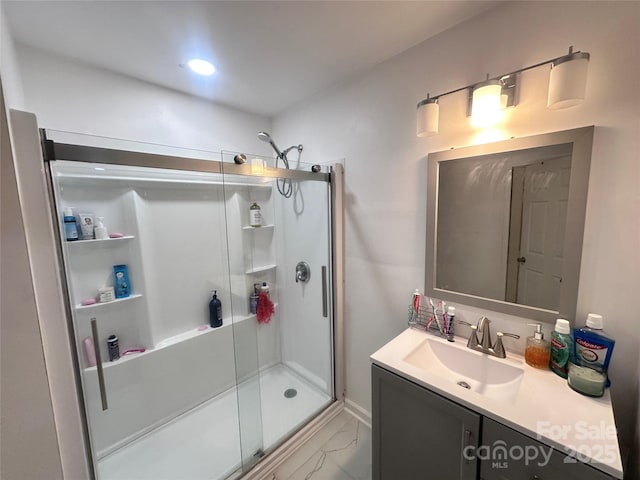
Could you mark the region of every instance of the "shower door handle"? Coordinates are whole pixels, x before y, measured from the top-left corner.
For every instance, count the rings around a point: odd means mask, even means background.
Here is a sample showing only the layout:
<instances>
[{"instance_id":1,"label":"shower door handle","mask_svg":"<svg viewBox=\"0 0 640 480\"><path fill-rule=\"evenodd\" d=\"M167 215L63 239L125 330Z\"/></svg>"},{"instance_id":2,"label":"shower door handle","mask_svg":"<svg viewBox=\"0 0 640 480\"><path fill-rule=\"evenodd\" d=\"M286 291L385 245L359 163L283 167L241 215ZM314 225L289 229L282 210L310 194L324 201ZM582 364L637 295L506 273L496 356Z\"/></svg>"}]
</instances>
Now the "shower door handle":
<instances>
[{"instance_id":1,"label":"shower door handle","mask_svg":"<svg viewBox=\"0 0 640 480\"><path fill-rule=\"evenodd\" d=\"M324 318L328 318L328 301L327 278L327 269L326 265L321 267L322 287L322 313Z\"/></svg>"},{"instance_id":2,"label":"shower door handle","mask_svg":"<svg viewBox=\"0 0 640 480\"><path fill-rule=\"evenodd\" d=\"M100 344L98 331L97 326L97 321L94 316L91 320L91 327L94 347L96 358L96 367L98 378L102 407L103 412L108 409L108 404L103 371L102 360L100 349Z\"/></svg>"}]
</instances>

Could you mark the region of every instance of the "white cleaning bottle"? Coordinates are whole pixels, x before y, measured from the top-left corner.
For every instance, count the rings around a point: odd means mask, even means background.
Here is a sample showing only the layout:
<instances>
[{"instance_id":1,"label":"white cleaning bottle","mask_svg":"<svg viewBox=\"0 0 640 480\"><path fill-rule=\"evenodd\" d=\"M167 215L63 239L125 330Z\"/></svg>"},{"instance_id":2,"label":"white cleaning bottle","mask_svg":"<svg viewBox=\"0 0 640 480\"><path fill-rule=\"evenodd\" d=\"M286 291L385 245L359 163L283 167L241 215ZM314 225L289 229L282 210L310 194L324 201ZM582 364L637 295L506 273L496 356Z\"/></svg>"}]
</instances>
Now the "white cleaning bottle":
<instances>
[{"instance_id":1,"label":"white cleaning bottle","mask_svg":"<svg viewBox=\"0 0 640 480\"><path fill-rule=\"evenodd\" d=\"M95 235L95 239L100 240L109 239L106 226L104 224L104 217L98 217L98 221L96 226L95 227L94 231Z\"/></svg>"}]
</instances>

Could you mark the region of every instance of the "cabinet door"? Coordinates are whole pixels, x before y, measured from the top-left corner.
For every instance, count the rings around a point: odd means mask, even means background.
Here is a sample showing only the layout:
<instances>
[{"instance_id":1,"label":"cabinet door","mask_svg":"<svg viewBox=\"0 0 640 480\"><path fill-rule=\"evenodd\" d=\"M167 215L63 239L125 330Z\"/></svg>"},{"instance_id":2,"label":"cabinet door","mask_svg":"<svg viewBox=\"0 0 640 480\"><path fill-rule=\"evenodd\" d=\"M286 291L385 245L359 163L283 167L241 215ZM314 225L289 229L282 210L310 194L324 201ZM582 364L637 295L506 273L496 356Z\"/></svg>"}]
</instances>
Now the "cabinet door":
<instances>
[{"instance_id":1,"label":"cabinet door","mask_svg":"<svg viewBox=\"0 0 640 480\"><path fill-rule=\"evenodd\" d=\"M471 480L477 478L477 460L465 459L463 455L464 447L478 444L479 438L480 416L473 412L379 367L372 365L372 388L373 480L454 480L458 479Z\"/></svg>"},{"instance_id":2,"label":"cabinet door","mask_svg":"<svg viewBox=\"0 0 640 480\"><path fill-rule=\"evenodd\" d=\"M533 439L485 417L483 420L482 451L480 466L482 480L611 480L611 477L586 464L580 462Z\"/></svg>"}]
</instances>

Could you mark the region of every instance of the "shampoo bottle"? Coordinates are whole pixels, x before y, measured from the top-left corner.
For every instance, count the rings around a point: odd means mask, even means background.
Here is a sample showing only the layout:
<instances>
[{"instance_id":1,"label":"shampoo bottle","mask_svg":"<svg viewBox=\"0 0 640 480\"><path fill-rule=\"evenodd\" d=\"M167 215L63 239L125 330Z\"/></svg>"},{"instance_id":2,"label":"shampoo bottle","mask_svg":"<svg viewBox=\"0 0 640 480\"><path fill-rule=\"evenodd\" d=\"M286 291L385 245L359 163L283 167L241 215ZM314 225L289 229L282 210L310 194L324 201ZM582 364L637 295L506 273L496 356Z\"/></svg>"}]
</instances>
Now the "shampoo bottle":
<instances>
[{"instance_id":1,"label":"shampoo bottle","mask_svg":"<svg viewBox=\"0 0 640 480\"><path fill-rule=\"evenodd\" d=\"M214 291L212 298L209 303L209 322L211 327L216 328L222 326L223 322L222 310L222 306L221 302L217 297L217 291Z\"/></svg>"},{"instance_id":2,"label":"shampoo bottle","mask_svg":"<svg viewBox=\"0 0 640 480\"><path fill-rule=\"evenodd\" d=\"M568 362L572 359L574 346L569 322L564 319L557 319L554 330L551 334L551 355L549 367L553 372L562 377L567 379L568 371Z\"/></svg>"},{"instance_id":3,"label":"shampoo bottle","mask_svg":"<svg viewBox=\"0 0 640 480\"><path fill-rule=\"evenodd\" d=\"M114 285L115 297L118 299L122 298L129 297L131 293L131 286L129 282L128 271L127 265L114 265L113 269L114 273Z\"/></svg>"},{"instance_id":4,"label":"shampoo bottle","mask_svg":"<svg viewBox=\"0 0 640 480\"><path fill-rule=\"evenodd\" d=\"M544 335L542 331L542 324L528 324L535 327L534 336L527 337L525 352L525 360L527 364L533 367L541 369L549 369L550 353L550 342L544 339Z\"/></svg>"},{"instance_id":5,"label":"shampoo bottle","mask_svg":"<svg viewBox=\"0 0 640 480\"><path fill-rule=\"evenodd\" d=\"M262 218L261 209L257 202L253 202L251 206L249 211L250 215L250 227L260 227L262 224Z\"/></svg>"}]
</instances>

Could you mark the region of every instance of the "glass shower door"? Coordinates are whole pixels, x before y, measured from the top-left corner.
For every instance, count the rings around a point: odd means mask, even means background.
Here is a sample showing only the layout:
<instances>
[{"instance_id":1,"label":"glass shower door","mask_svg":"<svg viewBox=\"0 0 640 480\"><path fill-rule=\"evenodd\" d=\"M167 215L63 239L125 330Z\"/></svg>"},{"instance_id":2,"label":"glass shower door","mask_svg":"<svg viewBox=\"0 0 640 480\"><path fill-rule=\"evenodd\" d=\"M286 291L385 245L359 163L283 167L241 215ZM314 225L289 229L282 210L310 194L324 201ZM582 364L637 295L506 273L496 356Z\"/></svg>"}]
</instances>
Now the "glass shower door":
<instances>
[{"instance_id":1,"label":"glass shower door","mask_svg":"<svg viewBox=\"0 0 640 480\"><path fill-rule=\"evenodd\" d=\"M55 160L51 165L72 320L93 460L98 480L223 479L242 467L239 409L243 411L242 421L261 425L259 408L251 415L249 407L260 403L250 397L258 395L257 389L236 389L237 370L234 348L242 346L232 324L232 298L226 233L226 211L222 174ZM209 302L213 290L222 302L223 325L212 328L209 323ZM81 226L102 216L112 238L96 238L93 228L84 240ZM63 217L69 207L78 224L79 241L66 234ZM126 292L119 292L113 266L126 265L128 279ZM251 430L244 422L241 429Z\"/></svg>"},{"instance_id":2,"label":"glass shower door","mask_svg":"<svg viewBox=\"0 0 640 480\"><path fill-rule=\"evenodd\" d=\"M241 427L243 467L248 468L264 453L273 449L333 401L333 330L330 240L330 185L326 173L312 174L308 165L304 172L270 168L258 173L249 166L232 164L234 153L223 152L223 166L230 266L232 307ZM291 182L292 194L288 199L280 194L284 182ZM255 422L259 410L260 423ZM256 214L259 207L259 222Z\"/></svg>"}]
</instances>

